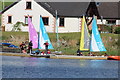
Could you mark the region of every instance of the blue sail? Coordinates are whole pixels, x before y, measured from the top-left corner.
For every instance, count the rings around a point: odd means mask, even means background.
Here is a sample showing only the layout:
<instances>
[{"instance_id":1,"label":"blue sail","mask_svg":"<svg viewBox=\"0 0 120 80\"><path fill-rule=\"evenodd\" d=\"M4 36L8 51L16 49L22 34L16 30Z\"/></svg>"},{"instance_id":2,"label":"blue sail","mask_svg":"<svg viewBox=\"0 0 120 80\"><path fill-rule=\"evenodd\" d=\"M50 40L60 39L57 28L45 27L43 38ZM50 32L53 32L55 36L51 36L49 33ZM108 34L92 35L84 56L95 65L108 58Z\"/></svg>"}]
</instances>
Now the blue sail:
<instances>
[{"instance_id":1,"label":"blue sail","mask_svg":"<svg viewBox=\"0 0 120 80\"><path fill-rule=\"evenodd\" d=\"M47 40L49 44L48 49L54 49L52 45L48 35L44 26L44 25L41 15L40 17L40 24L39 33L38 46L39 49L45 49L45 46L44 44Z\"/></svg>"},{"instance_id":2,"label":"blue sail","mask_svg":"<svg viewBox=\"0 0 120 80\"><path fill-rule=\"evenodd\" d=\"M103 44L98 30L97 23L95 17L94 18L92 22L92 34L90 47L90 51L93 52L106 51L106 50Z\"/></svg>"}]
</instances>

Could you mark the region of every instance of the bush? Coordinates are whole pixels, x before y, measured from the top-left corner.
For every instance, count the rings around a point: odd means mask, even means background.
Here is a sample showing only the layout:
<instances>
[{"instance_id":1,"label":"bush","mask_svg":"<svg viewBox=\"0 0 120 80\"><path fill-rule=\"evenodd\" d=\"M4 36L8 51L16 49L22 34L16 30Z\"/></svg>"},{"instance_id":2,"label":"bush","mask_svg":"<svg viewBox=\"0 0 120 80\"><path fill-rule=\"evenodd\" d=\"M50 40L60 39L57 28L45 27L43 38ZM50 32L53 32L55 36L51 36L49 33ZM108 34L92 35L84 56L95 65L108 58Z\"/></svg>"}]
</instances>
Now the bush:
<instances>
[{"instance_id":1,"label":"bush","mask_svg":"<svg viewBox=\"0 0 120 80\"><path fill-rule=\"evenodd\" d=\"M116 34L120 34L120 27L116 27L114 34L115 33Z\"/></svg>"},{"instance_id":2,"label":"bush","mask_svg":"<svg viewBox=\"0 0 120 80\"><path fill-rule=\"evenodd\" d=\"M104 24L103 25L99 24L98 23L98 28L100 28L100 32L105 32L112 33L114 28L114 25Z\"/></svg>"}]
</instances>

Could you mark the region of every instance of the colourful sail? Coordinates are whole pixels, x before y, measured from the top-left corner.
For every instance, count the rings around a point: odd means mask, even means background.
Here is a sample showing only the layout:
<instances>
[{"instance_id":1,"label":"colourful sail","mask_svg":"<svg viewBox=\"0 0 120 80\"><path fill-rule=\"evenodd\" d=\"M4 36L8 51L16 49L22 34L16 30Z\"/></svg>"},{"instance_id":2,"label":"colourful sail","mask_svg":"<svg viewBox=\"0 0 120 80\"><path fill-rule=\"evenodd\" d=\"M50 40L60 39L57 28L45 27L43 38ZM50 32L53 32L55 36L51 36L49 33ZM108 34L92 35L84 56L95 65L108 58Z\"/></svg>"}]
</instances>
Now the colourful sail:
<instances>
[{"instance_id":1,"label":"colourful sail","mask_svg":"<svg viewBox=\"0 0 120 80\"><path fill-rule=\"evenodd\" d=\"M83 15L82 24L81 37L80 46L80 50L83 51L88 51L90 47L90 37L87 26L85 19L85 17Z\"/></svg>"},{"instance_id":2,"label":"colourful sail","mask_svg":"<svg viewBox=\"0 0 120 80\"><path fill-rule=\"evenodd\" d=\"M28 21L29 33L29 41L32 41L33 45L33 48L38 48L38 35L33 25L29 16L28 17Z\"/></svg>"},{"instance_id":3,"label":"colourful sail","mask_svg":"<svg viewBox=\"0 0 120 80\"><path fill-rule=\"evenodd\" d=\"M98 30L97 23L95 17L94 18L92 22L92 34L91 38L90 51L93 52L106 51L106 50L103 44Z\"/></svg>"},{"instance_id":4,"label":"colourful sail","mask_svg":"<svg viewBox=\"0 0 120 80\"><path fill-rule=\"evenodd\" d=\"M39 49L45 49L45 45L44 44L47 40L49 44L48 49L53 49L53 47L51 43L48 35L44 26L44 24L41 16L40 18L40 22L39 33L38 46Z\"/></svg>"}]
</instances>

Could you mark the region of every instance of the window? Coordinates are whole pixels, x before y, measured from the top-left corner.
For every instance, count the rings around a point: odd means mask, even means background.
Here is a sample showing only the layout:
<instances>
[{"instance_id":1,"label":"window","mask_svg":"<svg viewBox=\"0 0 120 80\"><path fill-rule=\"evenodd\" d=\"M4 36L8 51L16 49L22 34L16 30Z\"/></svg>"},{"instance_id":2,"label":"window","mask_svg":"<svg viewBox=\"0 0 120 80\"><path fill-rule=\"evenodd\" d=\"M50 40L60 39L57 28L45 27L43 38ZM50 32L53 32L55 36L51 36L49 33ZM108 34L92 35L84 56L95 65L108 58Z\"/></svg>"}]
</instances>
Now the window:
<instances>
[{"instance_id":1,"label":"window","mask_svg":"<svg viewBox=\"0 0 120 80\"><path fill-rule=\"evenodd\" d=\"M42 17L44 25L49 25L49 17Z\"/></svg>"},{"instance_id":2,"label":"window","mask_svg":"<svg viewBox=\"0 0 120 80\"><path fill-rule=\"evenodd\" d=\"M28 25L28 16L25 16L25 25ZM30 16L31 21L32 21L32 17Z\"/></svg>"},{"instance_id":3,"label":"window","mask_svg":"<svg viewBox=\"0 0 120 80\"><path fill-rule=\"evenodd\" d=\"M8 23L12 23L12 16L8 16Z\"/></svg>"},{"instance_id":4,"label":"window","mask_svg":"<svg viewBox=\"0 0 120 80\"><path fill-rule=\"evenodd\" d=\"M107 20L107 23L110 24L116 24L116 20Z\"/></svg>"},{"instance_id":5,"label":"window","mask_svg":"<svg viewBox=\"0 0 120 80\"><path fill-rule=\"evenodd\" d=\"M59 21L59 26L64 27L64 18L60 18Z\"/></svg>"},{"instance_id":6,"label":"window","mask_svg":"<svg viewBox=\"0 0 120 80\"><path fill-rule=\"evenodd\" d=\"M100 4L100 2L96 2L96 5L99 6Z\"/></svg>"},{"instance_id":7,"label":"window","mask_svg":"<svg viewBox=\"0 0 120 80\"><path fill-rule=\"evenodd\" d=\"M31 9L31 2L26 2L26 9Z\"/></svg>"}]
</instances>

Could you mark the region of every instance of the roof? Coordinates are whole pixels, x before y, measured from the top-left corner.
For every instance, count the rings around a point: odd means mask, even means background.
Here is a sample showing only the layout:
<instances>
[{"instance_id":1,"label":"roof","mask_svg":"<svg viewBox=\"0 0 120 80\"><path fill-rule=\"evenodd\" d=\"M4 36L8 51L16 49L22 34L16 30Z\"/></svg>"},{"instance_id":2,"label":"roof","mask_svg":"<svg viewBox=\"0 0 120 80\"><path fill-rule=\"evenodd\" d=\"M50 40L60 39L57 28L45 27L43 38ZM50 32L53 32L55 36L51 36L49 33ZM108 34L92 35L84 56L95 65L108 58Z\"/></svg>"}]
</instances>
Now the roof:
<instances>
[{"instance_id":1,"label":"roof","mask_svg":"<svg viewBox=\"0 0 120 80\"><path fill-rule=\"evenodd\" d=\"M17 0L17 1L13 3L7 7L2 11L0 13L2 14L10 8L19 2L21 0Z\"/></svg>"},{"instance_id":2,"label":"roof","mask_svg":"<svg viewBox=\"0 0 120 80\"><path fill-rule=\"evenodd\" d=\"M55 16L55 10L57 10L58 16L69 17L81 17L82 15L86 15L90 16L95 15L99 17L99 19L102 15L104 17L102 18L109 19L120 19L120 14L119 16L120 12L120 9L119 11L120 5L120 1L118 2L119 1L111 2L113 1L109 2L105 1L107 2L94 2L94 0L93 1L91 0L91 2L38 2L40 0L36 0L38 1L36 2L43 7L48 11ZM92 12L88 12L92 7L92 11L91 9Z\"/></svg>"},{"instance_id":3,"label":"roof","mask_svg":"<svg viewBox=\"0 0 120 80\"><path fill-rule=\"evenodd\" d=\"M61 16L66 17L79 17L83 15L85 15L87 9L89 4L89 2L36 2L39 4L51 13L55 16L55 12L57 9L58 16L60 16L63 17Z\"/></svg>"},{"instance_id":4,"label":"roof","mask_svg":"<svg viewBox=\"0 0 120 80\"><path fill-rule=\"evenodd\" d=\"M97 6L98 10L100 15L104 17L102 18L111 18L120 19L120 15L119 17L120 13L120 9L119 11L120 7L120 2L100 2L99 6Z\"/></svg>"},{"instance_id":5,"label":"roof","mask_svg":"<svg viewBox=\"0 0 120 80\"><path fill-rule=\"evenodd\" d=\"M98 3L96 6L95 2L93 3L92 1L92 4L89 2L40 2L40 0L35 0L37 3L49 12L54 16L55 16L55 12L57 9L58 16L65 17L81 17L83 15L91 15L92 12L92 16L94 14L100 17L101 16L103 16L103 18L114 19L120 19L120 16L117 14L120 14L120 9L119 11L120 5L120 1L118 2L99 2L99 6ZM13 6L20 1L22 0L18 0L18 1L12 4L8 7L4 9L1 13L3 13ZM88 10L91 8L89 7L92 7L92 10ZM89 6L91 5L95 5L93 6Z\"/></svg>"}]
</instances>

